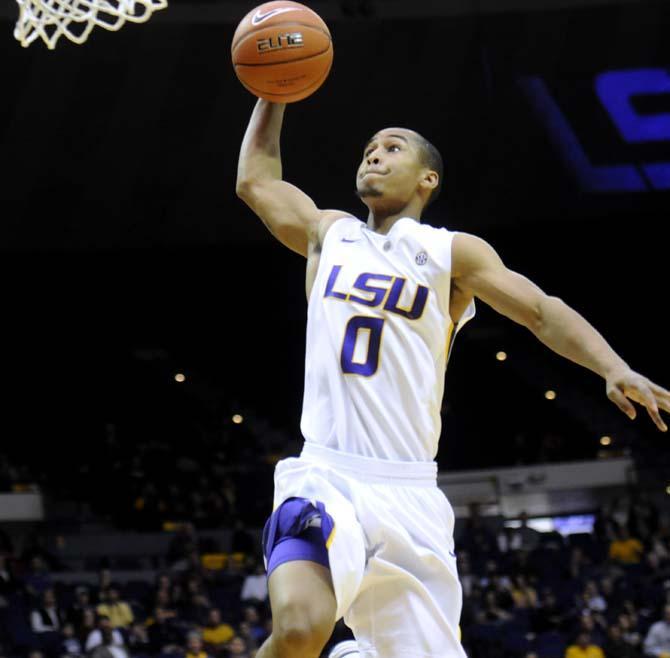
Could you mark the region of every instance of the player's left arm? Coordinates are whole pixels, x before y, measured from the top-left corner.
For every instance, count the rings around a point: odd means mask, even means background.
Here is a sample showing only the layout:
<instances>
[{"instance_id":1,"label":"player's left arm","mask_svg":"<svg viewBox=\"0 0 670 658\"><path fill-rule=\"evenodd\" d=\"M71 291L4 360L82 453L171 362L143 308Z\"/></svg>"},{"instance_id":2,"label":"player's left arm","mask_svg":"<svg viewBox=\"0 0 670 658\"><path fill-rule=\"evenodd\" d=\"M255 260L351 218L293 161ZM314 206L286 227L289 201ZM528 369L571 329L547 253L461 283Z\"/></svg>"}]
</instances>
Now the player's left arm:
<instances>
[{"instance_id":1,"label":"player's left arm","mask_svg":"<svg viewBox=\"0 0 670 658\"><path fill-rule=\"evenodd\" d=\"M664 432L668 428L660 416L659 407L670 413L670 393L633 370L609 345L599 332L578 313L558 298L547 294L525 277L507 268L493 248L484 240L464 233L454 235L452 246L452 282L463 294L477 297L500 313L526 327L542 342L556 353L600 375L606 380L607 397L632 419L636 416L636 409L629 399L643 405L658 428Z\"/></svg>"}]
</instances>

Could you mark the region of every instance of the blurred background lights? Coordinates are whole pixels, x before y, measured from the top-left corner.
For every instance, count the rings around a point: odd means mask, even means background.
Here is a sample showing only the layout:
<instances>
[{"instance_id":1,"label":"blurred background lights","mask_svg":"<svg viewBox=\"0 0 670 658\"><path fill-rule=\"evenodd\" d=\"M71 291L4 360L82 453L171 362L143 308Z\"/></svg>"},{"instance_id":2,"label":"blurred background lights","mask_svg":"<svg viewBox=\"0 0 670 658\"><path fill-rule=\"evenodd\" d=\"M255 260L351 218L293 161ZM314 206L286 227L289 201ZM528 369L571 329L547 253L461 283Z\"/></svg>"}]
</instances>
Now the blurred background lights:
<instances>
[{"instance_id":1,"label":"blurred background lights","mask_svg":"<svg viewBox=\"0 0 670 658\"><path fill-rule=\"evenodd\" d=\"M556 397L556 393L555 391L550 389L551 390L547 390L544 395L547 400L554 400Z\"/></svg>"},{"instance_id":2,"label":"blurred background lights","mask_svg":"<svg viewBox=\"0 0 670 658\"><path fill-rule=\"evenodd\" d=\"M499 361L505 361L507 358L507 353L503 351L499 351L496 355L496 359Z\"/></svg>"},{"instance_id":3,"label":"blurred background lights","mask_svg":"<svg viewBox=\"0 0 670 658\"><path fill-rule=\"evenodd\" d=\"M600 439L600 444L603 446L609 446L612 442L612 441L611 437L607 436L602 436Z\"/></svg>"},{"instance_id":4,"label":"blurred background lights","mask_svg":"<svg viewBox=\"0 0 670 658\"><path fill-rule=\"evenodd\" d=\"M233 423L237 424L241 424L243 421L244 420L242 415L238 414L234 414L232 418Z\"/></svg>"},{"instance_id":5,"label":"blurred background lights","mask_svg":"<svg viewBox=\"0 0 670 658\"><path fill-rule=\"evenodd\" d=\"M185 380L185 375L182 373L176 373L174 377L175 381L179 383L183 383Z\"/></svg>"}]
</instances>

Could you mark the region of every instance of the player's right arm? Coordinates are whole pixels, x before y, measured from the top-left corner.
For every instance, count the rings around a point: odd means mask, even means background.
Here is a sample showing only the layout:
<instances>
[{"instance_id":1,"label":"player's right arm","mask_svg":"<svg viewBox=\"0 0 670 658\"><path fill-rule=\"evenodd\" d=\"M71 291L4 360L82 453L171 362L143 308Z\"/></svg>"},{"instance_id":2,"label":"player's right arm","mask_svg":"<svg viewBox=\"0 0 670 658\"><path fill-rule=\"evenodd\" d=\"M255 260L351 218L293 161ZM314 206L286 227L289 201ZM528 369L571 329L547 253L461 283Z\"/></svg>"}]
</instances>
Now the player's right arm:
<instances>
[{"instance_id":1,"label":"player's right arm","mask_svg":"<svg viewBox=\"0 0 670 658\"><path fill-rule=\"evenodd\" d=\"M319 242L324 230L322 219L327 221L334 211L320 211L312 199L298 188L282 179L282 167L280 151L280 136L285 108L285 104L277 104L259 99L254 109L243 140L239 158L236 191L238 196L257 214L272 234L284 245L306 257L310 246Z\"/></svg>"}]
</instances>

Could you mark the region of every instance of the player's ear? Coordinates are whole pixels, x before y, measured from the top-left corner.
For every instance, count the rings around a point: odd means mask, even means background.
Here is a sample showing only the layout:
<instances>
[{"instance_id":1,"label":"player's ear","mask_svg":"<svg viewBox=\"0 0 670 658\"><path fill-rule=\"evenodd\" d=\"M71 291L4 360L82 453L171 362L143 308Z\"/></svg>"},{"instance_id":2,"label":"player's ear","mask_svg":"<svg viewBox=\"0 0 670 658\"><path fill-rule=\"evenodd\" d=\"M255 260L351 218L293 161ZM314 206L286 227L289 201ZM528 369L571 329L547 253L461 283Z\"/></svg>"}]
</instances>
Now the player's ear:
<instances>
[{"instance_id":1,"label":"player's ear","mask_svg":"<svg viewBox=\"0 0 670 658\"><path fill-rule=\"evenodd\" d=\"M425 189L429 190L431 192L438 187L439 183L439 175L436 171L427 169L423 171L422 177L420 181L420 186Z\"/></svg>"}]
</instances>

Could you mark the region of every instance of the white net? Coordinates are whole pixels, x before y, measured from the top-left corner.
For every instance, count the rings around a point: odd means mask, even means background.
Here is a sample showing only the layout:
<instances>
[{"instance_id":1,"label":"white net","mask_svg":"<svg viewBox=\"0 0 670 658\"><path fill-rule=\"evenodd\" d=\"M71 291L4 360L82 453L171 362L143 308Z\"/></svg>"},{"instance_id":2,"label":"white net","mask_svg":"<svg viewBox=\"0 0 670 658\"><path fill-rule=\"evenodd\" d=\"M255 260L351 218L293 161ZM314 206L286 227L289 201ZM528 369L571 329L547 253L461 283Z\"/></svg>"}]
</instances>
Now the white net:
<instances>
[{"instance_id":1,"label":"white net","mask_svg":"<svg viewBox=\"0 0 670 658\"><path fill-rule=\"evenodd\" d=\"M17 0L20 9L19 18L15 27L14 36L25 48L38 38L42 39L50 49L54 49L57 41L62 36L77 44L82 44L88 37L92 29L96 26L117 32L127 21L138 23L146 22L155 11L167 7L167 0Z\"/></svg>"}]
</instances>

